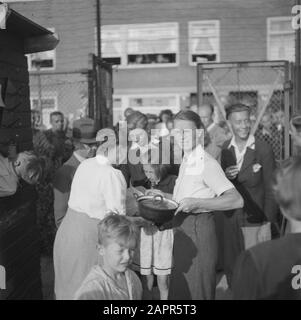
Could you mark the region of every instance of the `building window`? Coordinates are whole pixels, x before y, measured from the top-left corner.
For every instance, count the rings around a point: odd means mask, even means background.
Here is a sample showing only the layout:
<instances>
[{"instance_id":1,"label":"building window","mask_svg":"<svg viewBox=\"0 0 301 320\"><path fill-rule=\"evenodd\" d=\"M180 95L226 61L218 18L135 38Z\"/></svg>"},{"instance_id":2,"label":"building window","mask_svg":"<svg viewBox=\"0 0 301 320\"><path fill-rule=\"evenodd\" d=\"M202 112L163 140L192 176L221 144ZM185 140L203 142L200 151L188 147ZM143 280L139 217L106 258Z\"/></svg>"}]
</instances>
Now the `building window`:
<instances>
[{"instance_id":1,"label":"building window","mask_svg":"<svg viewBox=\"0 0 301 320\"><path fill-rule=\"evenodd\" d=\"M220 43L219 20L207 20L205 21L193 21L189 22L188 30L189 34L189 61L190 65L194 65L200 62L216 62L220 61L220 48L219 41Z\"/></svg>"},{"instance_id":2,"label":"building window","mask_svg":"<svg viewBox=\"0 0 301 320\"><path fill-rule=\"evenodd\" d=\"M56 50L52 50L50 51L40 52L27 55L28 59L28 61L29 71L48 70L54 70L56 65ZM48 28L49 31L55 32L54 28Z\"/></svg>"},{"instance_id":3,"label":"building window","mask_svg":"<svg viewBox=\"0 0 301 320\"><path fill-rule=\"evenodd\" d=\"M102 56L105 61L124 67L149 67L174 66L178 64L178 23L160 23L158 24L121 25L119 26L102 26Z\"/></svg>"},{"instance_id":4,"label":"building window","mask_svg":"<svg viewBox=\"0 0 301 320\"><path fill-rule=\"evenodd\" d=\"M284 60L293 61L295 60L294 51L294 41L295 37L294 32L291 25L291 17L276 17L272 18L267 18L267 60Z\"/></svg>"},{"instance_id":5,"label":"building window","mask_svg":"<svg viewBox=\"0 0 301 320\"><path fill-rule=\"evenodd\" d=\"M169 93L163 93L157 94L153 93L155 94L131 95L123 96L123 104L122 108L124 113L125 109L129 107L135 110L141 111L146 114L155 114L159 115L160 112L165 109L170 109L173 113L177 113L180 109L180 96L177 94Z\"/></svg>"},{"instance_id":6,"label":"building window","mask_svg":"<svg viewBox=\"0 0 301 320\"><path fill-rule=\"evenodd\" d=\"M117 65L121 65L122 61L123 51L125 36L122 26L103 26L101 30L102 48L102 57L106 62L111 63Z\"/></svg>"},{"instance_id":7,"label":"building window","mask_svg":"<svg viewBox=\"0 0 301 320\"><path fill-rule=\"evenodd\" d=\"M46 128L50 128L50 115L52 112L57 110L57 96L49 96L51 95L42 97L41 101L42 117L43 124ZM38 110L39 108L39 102L38 97L35 96L30 98L31 102L31 109L34 109Z\"/></svg>"},{"instance_id":8,"label":"building window","mask_svg":"<svg viewBox=\"0 0 301 320\"><path fill-rule=\"evenodd\" d=\"M156 24L136 25L128 26L127 56L127 64L137 66L154 64L157 65L168 65L177 63L178 43L178 28L176 23L165 24Z\"/></svg>"}]
</instances>

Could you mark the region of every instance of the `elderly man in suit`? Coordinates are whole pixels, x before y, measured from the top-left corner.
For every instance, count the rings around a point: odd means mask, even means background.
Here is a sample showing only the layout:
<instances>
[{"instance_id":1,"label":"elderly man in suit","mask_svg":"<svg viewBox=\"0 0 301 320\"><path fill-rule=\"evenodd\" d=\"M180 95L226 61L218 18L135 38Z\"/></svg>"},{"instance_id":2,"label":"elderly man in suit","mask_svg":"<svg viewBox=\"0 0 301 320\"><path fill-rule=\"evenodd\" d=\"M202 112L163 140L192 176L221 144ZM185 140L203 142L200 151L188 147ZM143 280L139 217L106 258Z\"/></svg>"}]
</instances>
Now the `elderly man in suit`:
<instances>
[{"instance_id":1,"label":"elderly man in suit","mask_svg":"<svg viewBox=\"0 0 301 320\"><path fill-rule=\"evenodd\" d=\"M233 267L238 255L243 251L261 242L266 241L271 239L271 222L276 223L278 211L274 198L271 184L275 167L275 162L273 152L271 146L267 143L256 138L250 133L251 129L250 110L248 106L241 104L236 104L228 107L226 111L226 115L228 120L231 125L234 135L232 139L225 142L221 156L221 164L229 180L231 180L244 199L244 208L235 210L225 213L224 218L224 267L230 286Z\"/></svg>"},{"instance_id":2,"label":"elderly man in suit","mask_svg":"<svg viewBox=\"0 0 301 320\"><path fill-rule=\"evenodd\" d=\"M56 171L53 183L54 195L54 213L56 226L58 228L66 213L68 208L68 203L73 177L77 168L82 161L95 155L97 147L95 121L88 118L82 118L73 122L73 142L75 149L72 155L67 162L66 162Z\"/></svg>"}]
</instances>

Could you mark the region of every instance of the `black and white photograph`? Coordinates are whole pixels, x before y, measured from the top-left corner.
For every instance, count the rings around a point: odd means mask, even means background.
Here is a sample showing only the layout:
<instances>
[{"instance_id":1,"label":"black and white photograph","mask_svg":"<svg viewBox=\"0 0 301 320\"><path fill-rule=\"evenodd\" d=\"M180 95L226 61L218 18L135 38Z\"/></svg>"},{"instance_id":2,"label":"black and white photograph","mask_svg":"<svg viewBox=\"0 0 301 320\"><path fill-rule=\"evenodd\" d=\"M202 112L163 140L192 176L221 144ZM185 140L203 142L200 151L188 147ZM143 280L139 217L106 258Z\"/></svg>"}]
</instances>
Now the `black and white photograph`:
<instances>
[{"instance_id":1,"label":"black and white photograph","mask_svg":"<svg viewBox=\"0 0 301 320\"><path fill-rule=\"evenodd\" d=\"M301 300L301 0L4 0L0 0L0 301L95 300L100 308L98 316L111 318L120 315L132 318L139 316L201 315L202 300Z\"/></svg>"}]
</instances>

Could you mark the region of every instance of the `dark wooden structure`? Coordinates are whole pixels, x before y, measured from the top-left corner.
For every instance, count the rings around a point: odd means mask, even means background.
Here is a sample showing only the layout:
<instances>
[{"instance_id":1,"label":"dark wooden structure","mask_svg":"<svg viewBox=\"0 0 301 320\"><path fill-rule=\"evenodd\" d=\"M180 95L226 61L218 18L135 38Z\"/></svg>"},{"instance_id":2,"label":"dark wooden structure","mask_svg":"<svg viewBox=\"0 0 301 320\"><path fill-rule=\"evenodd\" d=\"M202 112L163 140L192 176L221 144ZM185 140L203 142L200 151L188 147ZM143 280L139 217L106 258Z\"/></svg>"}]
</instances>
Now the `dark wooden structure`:
<instances>
[{"instance_id":1,"label":"dark wooden structure","mask_svg":"<svg viewBox=\"0 0 301 320\"><path fill-rule=\"evenodd\" d=\"M0 152L6 155L10 144L15 144L18 152L32 149L32 139L29 86L29 77L26 54L54 49L59 40L49 31L24 17L12 10L8 9L5 29L0 29L0 72L1 98L4 102L4 108L0 107L1 116L0 127ZM40 250L39 239L36 225L35 192L34 188L22 185L14 196L0 199L0 265L6 269L5 289L0 287L0 300L7 299L42 299L40 265Z\"/></svg>"}]
</instances>

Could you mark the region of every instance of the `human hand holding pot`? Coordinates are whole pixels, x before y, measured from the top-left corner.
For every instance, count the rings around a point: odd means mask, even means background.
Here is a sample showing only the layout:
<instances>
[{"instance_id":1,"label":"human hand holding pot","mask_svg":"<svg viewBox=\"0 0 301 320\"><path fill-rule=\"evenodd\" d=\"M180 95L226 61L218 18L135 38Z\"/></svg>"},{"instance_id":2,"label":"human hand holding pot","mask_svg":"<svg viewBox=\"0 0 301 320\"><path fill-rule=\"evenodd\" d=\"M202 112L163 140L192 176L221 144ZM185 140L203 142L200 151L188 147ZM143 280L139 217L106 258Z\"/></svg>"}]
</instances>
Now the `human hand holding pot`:
<instances>
[{"instance_id":1,"label":"human hand holding pot","mask_svg":"<svg viewBox=\"0 0 301 320\"><path fill-rule=\"evenodd\" d=\"M161 195L163 197L164 197L164 193L161 191L157 189L150 189L146 191L145 194L146 196L150 196Z\"/></svg>"},{"instance_id":2,"label":"human hand holding pot","mask_svg":"<svg viewBox=\"0 0 301 320\"><path fill-rule=\"evenodd\" d=\"M195 198L185 198L181 200L177 209L175 213L175 215L180 212L189 213L198 213L207 210L202 210L201 205L201 199Z\"/></svg>"}]
</instances>

